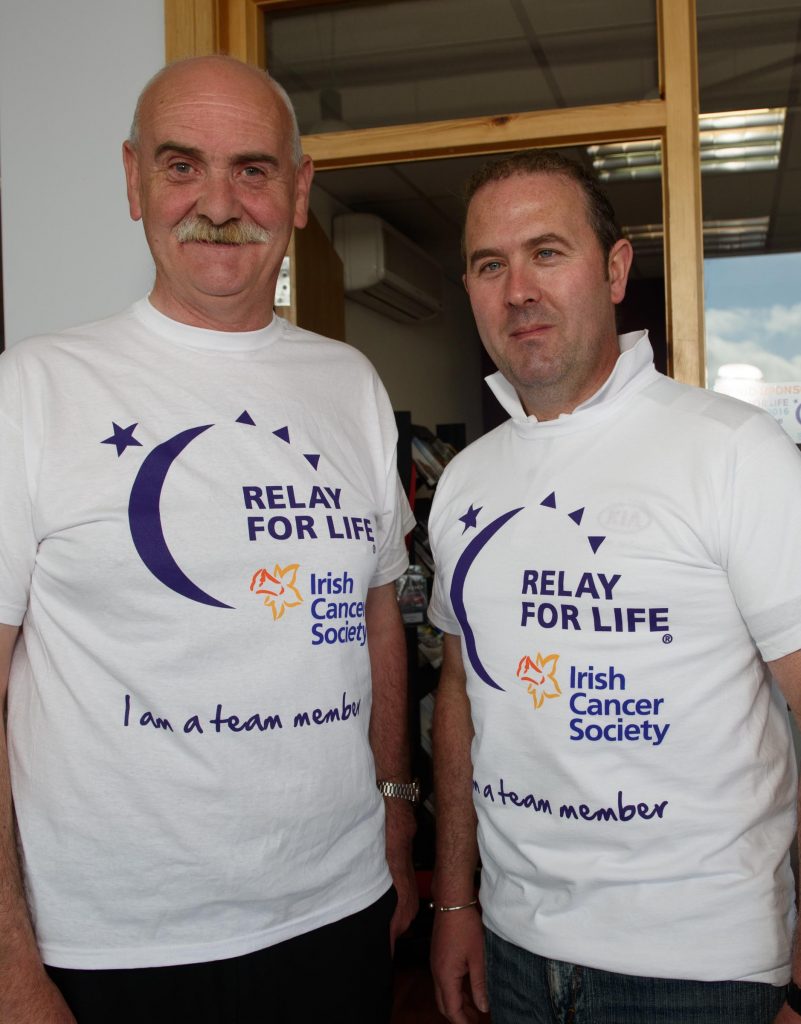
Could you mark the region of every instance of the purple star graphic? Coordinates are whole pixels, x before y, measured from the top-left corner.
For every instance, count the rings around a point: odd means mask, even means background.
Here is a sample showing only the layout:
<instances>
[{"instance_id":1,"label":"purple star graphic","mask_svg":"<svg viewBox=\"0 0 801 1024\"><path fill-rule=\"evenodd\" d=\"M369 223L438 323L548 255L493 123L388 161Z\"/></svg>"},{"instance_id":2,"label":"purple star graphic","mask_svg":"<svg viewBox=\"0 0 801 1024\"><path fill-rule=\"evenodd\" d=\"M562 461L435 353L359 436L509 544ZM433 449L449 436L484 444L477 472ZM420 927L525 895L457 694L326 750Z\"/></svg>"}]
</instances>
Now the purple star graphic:
<instances>
[{"instance_id":1,"label":"purple star graphic","mask_svg":"<svg viewBox=\"0 0 801 1024\"><path fill-rule=\"evenodd\" d=\"M142 446L140 442L133 437L133 432L139 424L135 423L125 428L120 427L117 423L113 422L113 435L100 442L104 444L112 444L116 446L118 458L125 451L128 446Z\"/></svg>"},{"instance_id":2,"label":"purple star graphic","mask_svg":"<svg viewBox=\"0 0 801 1024\"><path fill-rule=\"evenodd\" d=\"M482 511L483 505L476 509L471 505L467 512L461 517L458 520L464 523L463 535L468 528L477 528L477 515Z\"/></svg>"}]
</instances>

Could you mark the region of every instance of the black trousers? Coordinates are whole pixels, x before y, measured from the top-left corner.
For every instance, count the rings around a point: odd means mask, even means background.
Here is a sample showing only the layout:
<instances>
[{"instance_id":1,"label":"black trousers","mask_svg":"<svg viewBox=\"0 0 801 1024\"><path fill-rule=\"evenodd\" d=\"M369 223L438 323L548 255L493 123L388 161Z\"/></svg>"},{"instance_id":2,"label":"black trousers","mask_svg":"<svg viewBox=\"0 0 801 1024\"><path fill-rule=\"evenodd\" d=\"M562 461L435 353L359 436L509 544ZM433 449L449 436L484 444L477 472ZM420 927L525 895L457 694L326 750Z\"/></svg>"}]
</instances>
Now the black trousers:
<instances>
[{"instance_id":1,"label":"black trousers","mask_svg":"<svg viewBox=\"0 0 801 1024\"><path fill-rule=\"evenodd\" d=\"M389 923L396 904L395 890L391 889L369 908L319 929L256 952L225 960L165 967L101 970L80 970L46 967L49 975L62 992L79 1024L323 1024L388 1024L392 999L392 972L389 941Z\"/></svg>"}]
</instances>

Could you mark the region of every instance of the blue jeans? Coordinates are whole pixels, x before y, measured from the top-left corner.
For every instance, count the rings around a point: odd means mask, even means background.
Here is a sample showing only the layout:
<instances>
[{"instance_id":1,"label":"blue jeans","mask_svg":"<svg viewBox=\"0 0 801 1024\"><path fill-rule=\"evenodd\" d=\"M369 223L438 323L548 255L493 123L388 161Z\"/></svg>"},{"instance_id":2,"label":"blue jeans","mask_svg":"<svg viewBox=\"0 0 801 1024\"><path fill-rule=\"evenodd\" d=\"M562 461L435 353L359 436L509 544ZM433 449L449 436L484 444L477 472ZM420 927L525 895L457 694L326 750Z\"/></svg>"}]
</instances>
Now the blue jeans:
<instances>
[{"instance_id":1,"label":"blue jeans","mask_svg":"<svg viewBox=\"0 0 801 1024\"><path fill-rule=\"evenodd\" d=\"M485 938L487 978L493 1024L770 1024L784 1001L786 988L767 984L735 981L709 982L629 976L547 959L522 949L502 939L487 929Z\"/></svg>"}]
</instances>

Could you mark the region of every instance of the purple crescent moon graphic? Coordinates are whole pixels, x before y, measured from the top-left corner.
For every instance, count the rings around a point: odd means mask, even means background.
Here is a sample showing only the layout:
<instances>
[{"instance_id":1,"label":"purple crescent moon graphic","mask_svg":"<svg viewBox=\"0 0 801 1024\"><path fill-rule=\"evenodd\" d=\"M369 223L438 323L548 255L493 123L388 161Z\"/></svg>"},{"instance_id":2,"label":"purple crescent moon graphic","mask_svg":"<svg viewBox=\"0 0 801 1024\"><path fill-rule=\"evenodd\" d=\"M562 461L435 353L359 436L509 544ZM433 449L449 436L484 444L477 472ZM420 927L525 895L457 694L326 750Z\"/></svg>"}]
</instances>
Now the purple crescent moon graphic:
<instances>
[{"instance_id":1,"label":"purple crescent moon graphic","mask_svg":"<svg viewBox=\"0 0 801 1024\"><path fill-rule=\"evenodd\" d=\"M502 515L482 529L470 542L460 556L454 570L450 591L452 607L462 630L468 658L477 675L491 687L503 691L502 687L492 679L479 657L474 633L468 620L464 602L464 588L468 572L476 558L492 537L511 519L525 507L521 506Z\"/></svg>"},{"instance_id":2,"label":"purple crescent moon graphic","mask_svg":"<svg viewBox=\"0 0 801 1024\"><path fill-rule=\"evenodd\" d=\"M169 549L164 534L160 516L160 499L166 477L175 459L194 439L214 425L208 424L183 431L154 448L142 463L131 490L128 509L131 534L136 549L145 565L160 582L177 593L194 601L218 608L232 608L200 589L180 568Z\"/></svg>"}]
</instances>

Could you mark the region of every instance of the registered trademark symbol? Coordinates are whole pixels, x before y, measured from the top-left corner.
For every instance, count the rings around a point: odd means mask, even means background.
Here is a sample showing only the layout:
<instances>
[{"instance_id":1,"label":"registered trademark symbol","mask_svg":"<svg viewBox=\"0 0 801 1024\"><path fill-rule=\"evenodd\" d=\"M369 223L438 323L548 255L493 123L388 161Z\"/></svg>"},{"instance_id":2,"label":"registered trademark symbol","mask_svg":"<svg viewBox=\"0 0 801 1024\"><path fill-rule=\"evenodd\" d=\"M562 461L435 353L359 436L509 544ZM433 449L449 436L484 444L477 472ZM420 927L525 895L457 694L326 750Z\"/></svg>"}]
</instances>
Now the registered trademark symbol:
<instances>
[{"instance_id":1,"label":"registered trademark symbol","mask_svg":"<svg viewBox=\"0 0 801 1024\"><path fill-rule=\"evenodd\" d=\"M673 638L671 634L667 633L663 635L662 640L663 644L670 644L673 642Z\"/></svg>"}]
</instances>

